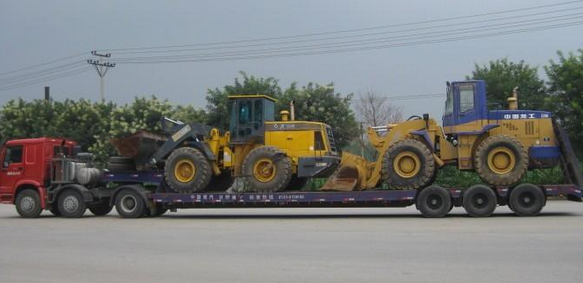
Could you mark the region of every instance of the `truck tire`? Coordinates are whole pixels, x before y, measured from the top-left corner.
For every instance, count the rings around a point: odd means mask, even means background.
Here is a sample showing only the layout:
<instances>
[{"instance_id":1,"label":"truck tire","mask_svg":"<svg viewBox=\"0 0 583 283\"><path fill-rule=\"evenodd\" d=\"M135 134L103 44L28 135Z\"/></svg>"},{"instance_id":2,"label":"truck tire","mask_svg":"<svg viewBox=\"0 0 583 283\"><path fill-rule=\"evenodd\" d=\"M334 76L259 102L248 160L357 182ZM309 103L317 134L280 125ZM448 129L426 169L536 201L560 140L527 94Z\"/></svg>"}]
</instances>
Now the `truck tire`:
<instances>
[{"instance_id":1,"label":"truck tire","mask_svg":"<svg viewBox=\"0 0 583 283\"><path fill-rule=\"evenodd\" d=\"M452 202L450 193L445 189L435 185L433 185L423 189L418 193L416 200L416 205L417 209L421 212L424 217L431 218L441 218L447 215L452 207Z\"/></svg>"},{"instance_id":2,"label":"truck tire","mask_svg":"<svg viewBox=\"0 0 583 283\"><path fill-rule=\"evenodd\" d=\"M148 211L144 202L140 195L136 191L126 189L118 193L115 200L115 207L118 214L123 218L138 218L144 216Z\"/></svg>"},{"instance_id":3,"label":"truck tire","mask_svg":"<svg viewBox=\"0 0 583 283\"><path fill-rule=\"evenodd\" d=\"M183 147L173 151L167 159L165 167L165 178L166 182L172 190L181 193L191 193L201 191L207 188L212 176L211 166L206 158L200 150L190 147Z\"/></svg>"},{"instance_id":4,"label":"truck tire","mask_svg":"<svg viewBox=\"0 0 583 283\"><path fill-rule=\"evenodd\" d=\"M132 164L124 164L108 163L107 169L111 172L123 172L134 171L136 170L136 166Z\"/></svg>"},{"instance_id":5,"label":"truck tire","mask_svg":"<svg viewBox=\"0 0 583 283\"><path fill-rule=\"evenodd\" d=\"M411 139L406 139L397 142L389 147L383 158L382 170L382 174L389 188L403 190L423 188L430 185L435 175L435 161L431 150L423 143L417 140Z\"/></svg>"},{"instance_id":6,"label":"truck tire","mask_svg":"<svg viewBox=\"0 0 583 283\"><path fill-rule=\"evenodd\" d=\"M60 212L62 217L69 218L79 218L83 216L85 212L87 207L82 195L76 190L72 189L68 189L59 194L58 201L58 208Z\"/></svg>"},{"instance_id":7,"label":"truck tire","mask_svg":"<svg viewBox=\"0 0 583 283\"><path fill-rule=\"evenodd\" d=\"M61 214L58 208L58 204L57 203L53 203L51 208L49 210L53 215L59 217L57 216L61 216Z\"/></svg>"},{"instance_id":8,"label":"truck tire","mask_svg":"<svg viewBox=\"0 0 583 283\"><path fill-rule=\"evenodd\" d=\"M25 189L19 193L15 201L16 210L21 217L26 218L35 218L39 217L42 211L41 202L40 197L36 189Z\"/></svg>"},{"instance_id":9,"label":"truck tire","mask_svg":"<svg viewBox=\"0 0 583 283\"><path fill-rule=\"evenodd\" d=\"M520 216L533 216L538 214L542 209L546 203L546 199L545 195L542 190L538 187L534 185L524 183L526 184L521 184L512 189L509 199L509 205L516 214Z\"/></svg>"},{"instance_id":10,"label":"truck tire","mask_svg":"<svg viewBox=\"0 0 583 283\"><path fill-rule=\"evenodd\" d=\"M261 192L266 192L281 191L287 187L291 179L292 173L292 164L290 159L286 156L284 152L274 147L266 146L262 146L252 150L247 156L243 162L242 171L246 186L250 191Z\"/></svg>"},{"instance_id":11,"label":"truck tire","mask_svg":"<svg viewBox=\"0 0 583 283\"><path fill-rule=\"evenodd\" d=\"M306 185L308 181L308 178L301 178L294 175L293 175L289 183L284 190L285 191L298 191L303 189Z\"/></svg>"},{"instance_id":12,"label":"truck tire","mask_svg":"<svg viewBox=\"0 0 583 283\"><path fill-rule=\"evenodd\" d=\"M477 173L484 182L491 185L506 186L514 184L518 182L523 177L527 170L529 162L527 152L521 144L516 138L505 135L496 135L486 138L477 148L474 155L474 166Z\"/></svg>"},{"instance_id":13,"label":"truck tire","mask_svg":"<svg viewBox=\"0 0 583 283\"><path fill-rule=\"evenodd\" d=\"M110 213L113 208L113 206L109 204L109 199L105 199L100 202L89 206L89 211L96 216L104 216Z\"/></svg>"},{"instance_id":14,"label":"truck tire","mask_svg":"<svg viewBox=\"0 0 583 283\"><path fill-rule=\"evenodd\" d=\"M475 217L487 217L491 215L496 208L497 204L497 197L495 193L491 188L484 185L474 185L466 190L463 195L463 206L466 211L470 216Z\"/></svg>"}]
</instances>

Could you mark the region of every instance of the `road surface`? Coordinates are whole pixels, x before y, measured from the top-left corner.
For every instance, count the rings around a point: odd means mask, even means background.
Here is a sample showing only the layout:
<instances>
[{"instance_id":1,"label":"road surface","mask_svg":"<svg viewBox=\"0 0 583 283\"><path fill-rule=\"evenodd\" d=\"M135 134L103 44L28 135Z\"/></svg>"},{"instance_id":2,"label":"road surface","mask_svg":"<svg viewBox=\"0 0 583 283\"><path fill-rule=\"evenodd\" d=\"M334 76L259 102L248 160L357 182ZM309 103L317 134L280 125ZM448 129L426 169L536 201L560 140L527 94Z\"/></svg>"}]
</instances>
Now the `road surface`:
<instances>
[{"instance_id":1,"label":"road surface","mask_svg":"<svg viewBox=\"0 0 583 283\"><path fill-rule=\"evenodd\" d=\"M494 217L479 219L467 217L461 208L455 208L449 217L441 219L425 219L413 208L328 208L220 209L182 210L159 218L121 219L114 213L105 217L93 217L88 213L83 219L65 219L53 217L45 212L40 219L21 219L11 205L0 205L0 282L61 282L140 282L440 282L580 282L583 265L583 204L564 201L550 201L541 216L528 218L513 216L506 207L499 207Z\"/></svg>"}]
</instances>

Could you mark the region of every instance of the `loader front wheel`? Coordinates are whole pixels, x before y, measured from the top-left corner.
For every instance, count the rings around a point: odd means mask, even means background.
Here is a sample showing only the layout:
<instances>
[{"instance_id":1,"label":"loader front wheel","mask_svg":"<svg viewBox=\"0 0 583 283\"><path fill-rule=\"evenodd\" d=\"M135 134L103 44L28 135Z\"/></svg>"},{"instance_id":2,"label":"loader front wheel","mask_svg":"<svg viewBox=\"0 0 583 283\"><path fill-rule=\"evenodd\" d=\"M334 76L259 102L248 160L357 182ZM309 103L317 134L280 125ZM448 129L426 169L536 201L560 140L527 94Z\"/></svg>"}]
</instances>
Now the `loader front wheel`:
<instances>
[{"instance_id":1,"label":"loader front wheel","mask_svg":"<svg viewBox=\"0 0 583 283\"><path fill-rule=\"evenodd\" d=\"M476 149L474 161L475 170L483 181L491 185L511 185L517 182L523 177L527 170L528 166L528 156L526 151L517 139L506 135L496 135L486 138Z\"/></svg>"},{"instance_id":2,"label":"loader front wheel","mask_svg":"<svg viewBox=\"0 0 583 283\"><path fill-rule=\"evenodd\" d=\"M183 147L173 151L167 159L165 167L165 180L172 190L181 193L190 193L204 190L210 182L212 173L210 164L206 158L198 149L190 147Z\"/></svg>"},{"instance_id":3,"label":"loader front wheel","mask_svg":"<svg viewBox=\"0 0 583 283\"><path fill-rule=\"evenodd\" d=\"M430 185L435 174L435 161L431 152L427 146L421 142L413 139L407 139L395 143L387 151L383 159L383 176L388 185L391 189L400 189L404 190L411 189L418 189Z\"/></svg>"},{"instance_id":4,"label":"loader front wheel","mask_svg":"<svg viewBox=\"0 0 583 283\"><path fill-rule=\"evenodd\" d=\"M292 173L292 164L290 159L280 150L274 147L266 146L262 146L251 151L247 156L243 164L242 169L246 185L251 191L261 192L270 191L280 191L286 188L291 179Z\"/></svg>"}]
</instances>

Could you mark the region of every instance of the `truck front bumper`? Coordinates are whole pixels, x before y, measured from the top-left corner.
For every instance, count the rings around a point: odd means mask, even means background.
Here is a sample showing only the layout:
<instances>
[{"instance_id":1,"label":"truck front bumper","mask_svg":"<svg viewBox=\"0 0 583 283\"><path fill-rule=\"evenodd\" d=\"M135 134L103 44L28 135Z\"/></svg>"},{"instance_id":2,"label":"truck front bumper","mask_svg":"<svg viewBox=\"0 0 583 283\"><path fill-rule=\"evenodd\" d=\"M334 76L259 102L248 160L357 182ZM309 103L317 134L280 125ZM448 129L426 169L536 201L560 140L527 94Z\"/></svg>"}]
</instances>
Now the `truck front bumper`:
<instances>
[{"instance_id":1,"label":"truck front bumper","mask_svg":"<svg viewBox=\"0 0 583 283\"><path fill-rule=\"evenodd\" d=\"M340 158L337 156L319 156L315 157L300 157L298 160L298 165L297 176L301 178L305 177L308 178L325 178L330 176L335 170L340 162Z\"/></svg>"}]
</instances>

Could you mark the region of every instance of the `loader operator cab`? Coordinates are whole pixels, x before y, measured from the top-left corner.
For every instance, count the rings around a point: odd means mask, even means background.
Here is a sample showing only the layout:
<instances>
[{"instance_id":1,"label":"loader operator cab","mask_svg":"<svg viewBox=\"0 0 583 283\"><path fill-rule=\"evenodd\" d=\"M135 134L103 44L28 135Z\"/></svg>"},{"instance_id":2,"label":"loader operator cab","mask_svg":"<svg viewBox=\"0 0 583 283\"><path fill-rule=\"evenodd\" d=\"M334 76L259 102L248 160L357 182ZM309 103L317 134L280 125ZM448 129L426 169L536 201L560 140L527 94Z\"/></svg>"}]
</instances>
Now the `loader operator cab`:
<instances>
[{"instance_id":1,"label":"loader operator cab","mask_svg":"<svg viewBox=\"0 0 583 283\"><path fill-rule=\"evenodd\" d=\"M229 96L229 108L231 112L229 129L231 134L231 141L233 144L256 143L263 143L264 139L265 125L263 124L267 121L275 121L275 101L273 98L263 95L236 95L234 96Z\"/></svg>"},{"instance_id":2,"label":"loader operator cab","mask_svg":"<svg viewBox=\"0 0 583 283\"><path fill-rule=\"evenodd\" d=\"M443 118L444 134L454 134L460 131L470 131L476 128L481 128L483 120L488 120L488 112L486 98L486 86L484 81L480 80L475 80L471 81L467 81L447 83L447 93Z\"/></svg>"}]
</instances>

